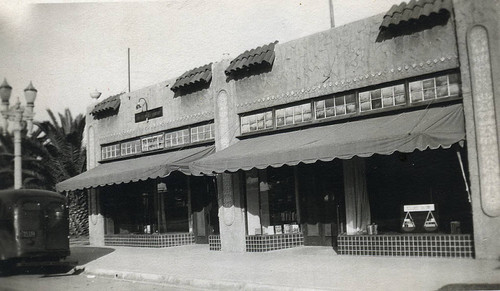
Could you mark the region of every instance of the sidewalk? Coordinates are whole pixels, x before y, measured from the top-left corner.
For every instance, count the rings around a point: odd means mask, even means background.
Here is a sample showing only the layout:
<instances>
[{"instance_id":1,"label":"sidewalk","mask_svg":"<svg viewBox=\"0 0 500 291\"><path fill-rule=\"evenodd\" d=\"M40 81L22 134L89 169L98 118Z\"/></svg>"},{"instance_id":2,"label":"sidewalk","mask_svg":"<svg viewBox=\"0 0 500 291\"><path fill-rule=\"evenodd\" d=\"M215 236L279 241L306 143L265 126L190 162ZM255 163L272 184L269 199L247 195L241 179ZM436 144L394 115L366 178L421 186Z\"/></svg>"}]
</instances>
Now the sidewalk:
<instances>
[{"instance_id":1,"label":"sidewalk","mask_svg":"<svg viewBox=\"0 0 500 291\"><path fill-rule=\"evenodd\" d=\"M449 284L483 284L480 288L476 285L474 289L491 290L500 288L500 261L488 260L424 258L339 256L329 247L302 247L264 253L228 253L208 250L208 245L194 245L156 249L150 248L108 247L99 248L73 245L72 250L72 258L82 257L79 268L84 268L87 274L139 281L150 281L172 285L193 287L205 290L439 290L470 290L463 286L454 288ZM89 261L88 255L96 255Z\"/></svg>"}]
</instances>

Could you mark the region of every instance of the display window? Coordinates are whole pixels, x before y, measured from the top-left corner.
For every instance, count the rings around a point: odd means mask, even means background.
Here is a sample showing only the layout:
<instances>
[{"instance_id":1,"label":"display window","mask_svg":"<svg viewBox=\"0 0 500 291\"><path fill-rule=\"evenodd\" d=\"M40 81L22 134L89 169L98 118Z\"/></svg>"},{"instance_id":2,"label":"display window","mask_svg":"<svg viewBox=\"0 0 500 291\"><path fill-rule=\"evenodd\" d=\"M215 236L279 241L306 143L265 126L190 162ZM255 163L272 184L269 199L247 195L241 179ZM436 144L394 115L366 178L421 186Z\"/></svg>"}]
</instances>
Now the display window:
<instances>
[{"instance_id":1,"label":"display window","mask_svg":"<svg viewBox=\"0 0 500 291\"><path fill-rule=\"evenodd\" d=\"M192 232L203 235L218 233L217 201L214 181L213 177L189 177L179 172L174 172L164 178L103 187L100 193L106 224L106 234L144 234L167 233L187 233ZM194 231L193 229L194 219L198 222Z\"/></svg>"},{"instance_id":2,"label":"display window","mask_svg":"<svg viewBox=\"0 0 500 291\"><path fill-rule=\"evenodd\" d=\"M466 157L466 149L457 146L449 149L441 149L421 151L410 153L395 153L389 156L375 155L366 159L366 168L367 186L371 215L371 222L377 224L379 234L404 233L457 233L456 225L460 225L460 232L467 233L472 233L472 212L463 176L467 177L469 173L463 173L456 155ZM467 169L467 165L464 165L463 169Z\"/></svg>"}]
</instances>

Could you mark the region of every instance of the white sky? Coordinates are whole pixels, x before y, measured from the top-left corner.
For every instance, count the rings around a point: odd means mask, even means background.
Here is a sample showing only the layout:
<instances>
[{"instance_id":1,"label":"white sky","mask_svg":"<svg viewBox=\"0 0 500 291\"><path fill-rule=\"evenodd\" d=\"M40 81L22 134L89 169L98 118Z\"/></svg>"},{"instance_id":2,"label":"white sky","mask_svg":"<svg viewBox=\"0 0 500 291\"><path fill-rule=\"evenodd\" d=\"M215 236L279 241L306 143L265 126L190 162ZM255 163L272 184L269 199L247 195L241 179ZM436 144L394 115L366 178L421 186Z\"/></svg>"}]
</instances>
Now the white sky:
<instances>
[{"instance_id":1,"label":"white sky","mask_svg":"<svg viewBox=\"0 0 500 291\"><path fill-rule=\"evenodd\" d=\"M18 96L24 104L24 91L31 79L39 94L35 103L36 120L47 120L46 108L58 113L69 107L74 115L85 112L85 107L92 103L89 93L95 89L103 93L101 99L127 90L127 48L131 48L131 91L179 76L189 69L220 60L224 52L234 57L246 50L278 40L282 43L314 33L328 29L330 25L328 0L177 0L148 2L114 1L91 3L83 1L48 1L33 4L17 0L0 0L0 83L4 77L13 88L11 105ZM341 25L387 11L394 4L399 4L403 0L333 0L336 26Z\"/></svg>"}]
</instances>

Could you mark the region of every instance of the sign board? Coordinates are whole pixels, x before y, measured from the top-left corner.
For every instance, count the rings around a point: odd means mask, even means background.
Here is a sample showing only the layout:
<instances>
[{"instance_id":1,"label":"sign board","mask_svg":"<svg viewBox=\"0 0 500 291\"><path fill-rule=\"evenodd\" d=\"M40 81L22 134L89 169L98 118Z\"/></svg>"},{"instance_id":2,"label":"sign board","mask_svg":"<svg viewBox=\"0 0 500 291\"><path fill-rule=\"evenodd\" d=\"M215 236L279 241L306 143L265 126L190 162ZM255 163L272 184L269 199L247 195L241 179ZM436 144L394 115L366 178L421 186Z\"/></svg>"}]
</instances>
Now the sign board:
<instances>
[{"instance_id":1,"label":"sign board","mask_svg":"<svg viewBox=\"0 0 500 291\"><path fill-rule=\"evenodd\" d=\"M150 110L138 113L135 114L135 123L136 123L160 117L164 116L163 115L163 107L159 107Z\"/></svg>"},{"instance_id":2,"label":"sign board","mask_svg":"<svg viewBox=\"0 0 500 291\"><path fill-rule=\"evenodd\" d=\"M416 205L404 205L404 212L421 212L434 211L435 209L435 205L433 204L420 204Z\"/></svg>"}]
</instances>

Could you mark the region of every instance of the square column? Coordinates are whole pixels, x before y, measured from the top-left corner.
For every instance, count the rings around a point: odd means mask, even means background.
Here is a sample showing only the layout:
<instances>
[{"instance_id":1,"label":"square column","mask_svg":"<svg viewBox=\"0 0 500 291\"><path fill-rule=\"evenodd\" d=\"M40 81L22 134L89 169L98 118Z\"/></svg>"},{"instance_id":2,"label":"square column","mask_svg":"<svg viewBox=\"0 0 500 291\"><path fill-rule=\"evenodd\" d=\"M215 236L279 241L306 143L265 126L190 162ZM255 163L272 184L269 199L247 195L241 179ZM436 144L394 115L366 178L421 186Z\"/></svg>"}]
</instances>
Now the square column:
<instances>
[{"instance_id":1,"label":"square column","mask_svg":"<svg viewBox=\"0 0 500 291\"><path fill-rule=\"evenodd\" d=\"M101 208L101 202L99 198L100 194L98 189L93 189L88 190L89 204L88 202L89 212L89 239L90 245L95 246L104 246L105 222L104 216L102 215Z\"/></svg>"},{"instance_id":2,"label":"square column","mask_svg":"<svg viewBox=\"0 0 500 291\"><path fill-rule=\"evenodd\" d=\"M246 252L246 224L244 202L244 197L241 184L242 180L239 173L233 173L231 174L221 174L217 176L219 211L219 219L221 243L221 250L228 252Z\"/></svg>"}]
</instances>

